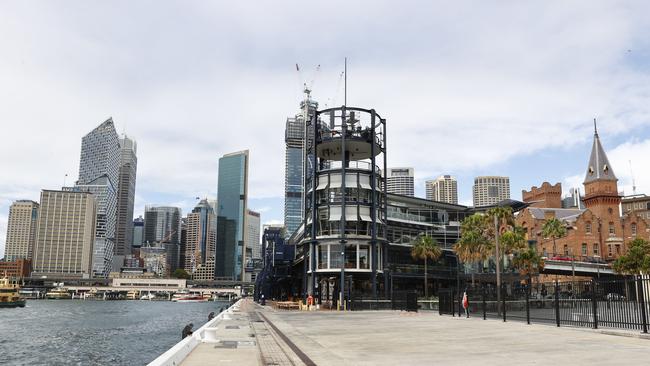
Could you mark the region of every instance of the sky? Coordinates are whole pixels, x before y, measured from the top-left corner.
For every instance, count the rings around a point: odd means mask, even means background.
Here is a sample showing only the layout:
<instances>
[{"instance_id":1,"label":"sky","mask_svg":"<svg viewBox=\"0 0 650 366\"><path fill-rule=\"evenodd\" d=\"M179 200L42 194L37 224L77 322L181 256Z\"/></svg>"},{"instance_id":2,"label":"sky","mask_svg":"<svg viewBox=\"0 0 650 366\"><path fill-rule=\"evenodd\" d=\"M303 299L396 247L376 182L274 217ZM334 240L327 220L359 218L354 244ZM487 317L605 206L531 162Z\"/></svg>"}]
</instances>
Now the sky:
<instances>
[{"instance_id":1,"label":"sky","mask_svg":"<svg viewBox=\"0 0 650 366\"><path fill-rule=\"evenodd\" d=\"M647 20L650 6L647 2L544 1L449 2L427 1L170 1L0 1L0 252L3 256L9 205L16 199L39 200L41 189L56 189L77 179L81 137L111 116L118 131L138 141L138 157L135 216L141 215L146 204L178 205L187 213L197 202L195 197L216 197L218 157L234 151L250 149L249 208L260 211L263 223L283 222L284 130L286 118L297 114L303 82L312 83L313 95L322 108L342 105L341 75L344 57L348 57L347 105L376 109L387 121L388 165L415 167L416 195L424 196L424 181L446 173L458 177L460 203L471 205L473 177L480 175L510 175L512 198L521 199L521 190L546 181L563 183L563 190L582 185L593 138L593 119L597 117L599 133L622 191L631 195L633 175L639 193L650 193L650 24Z\"/></svg>"}]
</instances>

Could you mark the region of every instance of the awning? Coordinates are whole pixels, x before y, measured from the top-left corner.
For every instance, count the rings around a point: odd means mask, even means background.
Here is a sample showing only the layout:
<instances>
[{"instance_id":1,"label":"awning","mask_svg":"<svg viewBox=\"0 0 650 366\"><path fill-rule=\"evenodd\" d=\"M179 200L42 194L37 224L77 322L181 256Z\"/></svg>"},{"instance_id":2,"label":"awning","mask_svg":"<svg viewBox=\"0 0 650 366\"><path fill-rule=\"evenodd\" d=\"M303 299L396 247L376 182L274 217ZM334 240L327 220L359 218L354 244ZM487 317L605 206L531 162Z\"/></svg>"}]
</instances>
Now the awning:
<instances>
[{"instance_id":1,"label":"awning","mask_svg":"<svg viewBox=\"0 0 650 366\"><path fill-rule=\"evenodd\" d=\"M361 220L361 221L372 222L372 220L370 214L370 207L360 207L359 215Z\"/></svg>"},{"instance_id":2,"label":"awning","mask_svg":"<svg viewBox=\"0 0 650 366\"><path fill-rule=\"evenodd\" d=\"M327 188L328 182L328 175L320 175L318 179L318 183L317 190L322 190Z\"/></svg>"},{"instance_id":3,"label":"awning","mask_svg":"<svg viewBox=\"0 0 650 366\"><path fill-rule=\"evenodd\" d=\"M330 181L329 188L340 188L342 184L341 174L331 174L330 177Z\"/></svg>"},{"instance_id":4,"label":"awning","mask_svg":"<svg viewBox=\"0 0 650 366\"><path fill-rule=\"evenodd\" d=\"M341 219L342 214L341 207L339 206L331 206L329 209L329 220L332 221L340 221Z\"/></svg>"},{"instance_id":5,"label":"awning","mask_svg":"<svg viewBox=\"0 0 650 366\"><path fill-rule=\"evenodd\" d=\"M359 184L362 189L370 189L372 188L370 184L370 176L362 174L360 174L359 177Z\"/></svg>"}]
</instances>

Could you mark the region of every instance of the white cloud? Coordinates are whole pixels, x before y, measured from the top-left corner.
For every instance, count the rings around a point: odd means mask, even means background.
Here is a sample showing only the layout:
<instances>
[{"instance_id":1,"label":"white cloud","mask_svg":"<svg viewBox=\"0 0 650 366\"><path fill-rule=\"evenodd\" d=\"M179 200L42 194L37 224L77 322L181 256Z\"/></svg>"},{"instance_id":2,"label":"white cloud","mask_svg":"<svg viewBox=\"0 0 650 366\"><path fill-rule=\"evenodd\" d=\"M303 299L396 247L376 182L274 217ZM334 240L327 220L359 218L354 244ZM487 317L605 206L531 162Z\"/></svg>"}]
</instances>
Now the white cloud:
<instances>
[{"instance_id":1,"label":"white cloud","mask_svg":"<svg viewBox=\"0 0 650 366\"><path fill-rule=\"evenodd\" d=\"M81 136L112 115L120 132L124 130L138 141L139 155L136 207L164 198L192 208L192 197L216 194L218 157L227 152L251 149L250 192L251 198L278 197L283 194L284 122L287 116L296 113L300 90L294 63L299 62L306 70L321 63L313 94L322 104L335 96L343 57L349 55L348 104L375 108L388 122L389 166L415 166L418 181L441 174L469 172L543 149L561 149L590 139L591 116L598 116L600 130L612 136L628 134L650 124L650 87L647 62L649 25L644 17L650 8L644 3L547 2L507 4L456 4L408 1L398 6L389 1L306 3L296 1L264 4L244 2L207 2L137 4L116 1L109 4L12 2L0 4L0 126L0 211L5 212L11 200L21 198L38 199L40 189L61 187L64 174L76 177ZM642 153L632 158L639 187L645 187L648 155L643 144L637 143L629 148ZM624 186L628 151L620 147L622 164L610 157ZM3 220L0 216L0 247L4 241Z\"/></svg>"},{"instance_id":2,"label":"white cloud","mask_svg":"<svg viewBox=\"0 0 650 366\"><path fill-rule=\"evenodd\" d=\"M619 180L618 185L619 191L623 191L627 196L633 194L632 183L632 170L634 174L634 179L637 193L650 194L650 170L647 169L648 165L648 157L650 157L650 139L644 140L635 140L629 141L620 145L608 152L608 157L616 175ZM630 160L632 165L632 169L630 169Z\"/></svg>"}]
</instances>

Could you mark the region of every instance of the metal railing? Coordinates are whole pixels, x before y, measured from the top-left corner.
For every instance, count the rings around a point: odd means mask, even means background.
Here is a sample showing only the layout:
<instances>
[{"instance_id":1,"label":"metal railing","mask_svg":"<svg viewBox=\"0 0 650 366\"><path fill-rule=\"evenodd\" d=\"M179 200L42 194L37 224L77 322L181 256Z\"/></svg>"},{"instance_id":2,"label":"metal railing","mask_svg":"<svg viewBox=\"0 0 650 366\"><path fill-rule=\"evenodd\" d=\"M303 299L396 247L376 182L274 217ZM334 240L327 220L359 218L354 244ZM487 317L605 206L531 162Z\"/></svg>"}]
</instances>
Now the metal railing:
<instances>
[{"instance_id":1,"label":"metal railing","mask_svg":"<svg viewBox=\"0 0 650 366\"><path fill-rule=\"evenodd\" d=\"M650 278L645 275L615 280L601 280L522 284L504 284L501 288L501 302L497 301L497 287L491 283L480 283L473 287L441 289L439 293L439 313L455 316L466 313L461 300L465 291L469 301L469 312L474 316L480 316L485 319L490 318L525 321L529 324L534 323L554 324L558 327L565 326L600 328L615 328L640 331L648 334L648 318L650 311L648 300L650 296Z\"/></svg>"}]
</instances>

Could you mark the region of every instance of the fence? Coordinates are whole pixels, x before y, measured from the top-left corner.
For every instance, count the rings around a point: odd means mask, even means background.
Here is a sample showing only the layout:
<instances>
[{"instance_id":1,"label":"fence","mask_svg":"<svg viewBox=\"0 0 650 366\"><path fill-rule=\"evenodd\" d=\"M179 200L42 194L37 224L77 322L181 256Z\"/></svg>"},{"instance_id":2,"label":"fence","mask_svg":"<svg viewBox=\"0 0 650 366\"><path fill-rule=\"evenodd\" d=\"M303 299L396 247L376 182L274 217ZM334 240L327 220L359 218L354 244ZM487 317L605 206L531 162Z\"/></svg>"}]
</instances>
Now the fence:
<instances>
[{"instance_id":1,"label":"fence","mask_svg":"<svg viewBox=\"0 0 650 366\"><path fill-rule=\"evenodd\" d=\"M439 290L439 313L455 316L464 313L462 298L464 291L468 295L470 315L486 318L497 318L505 321L510 320L554 324L558 326L572 326L597 328L601 327L639 330L648 333L648 317L650 313L650 307L647 300L650 296L650 278L644 276L613 280L601 280L522 284L504 284L500 290L501 297L497 296L497 288L494 284L486 283L460 290L456 288L443 289Z\"/></svg>"}]
</instances>

